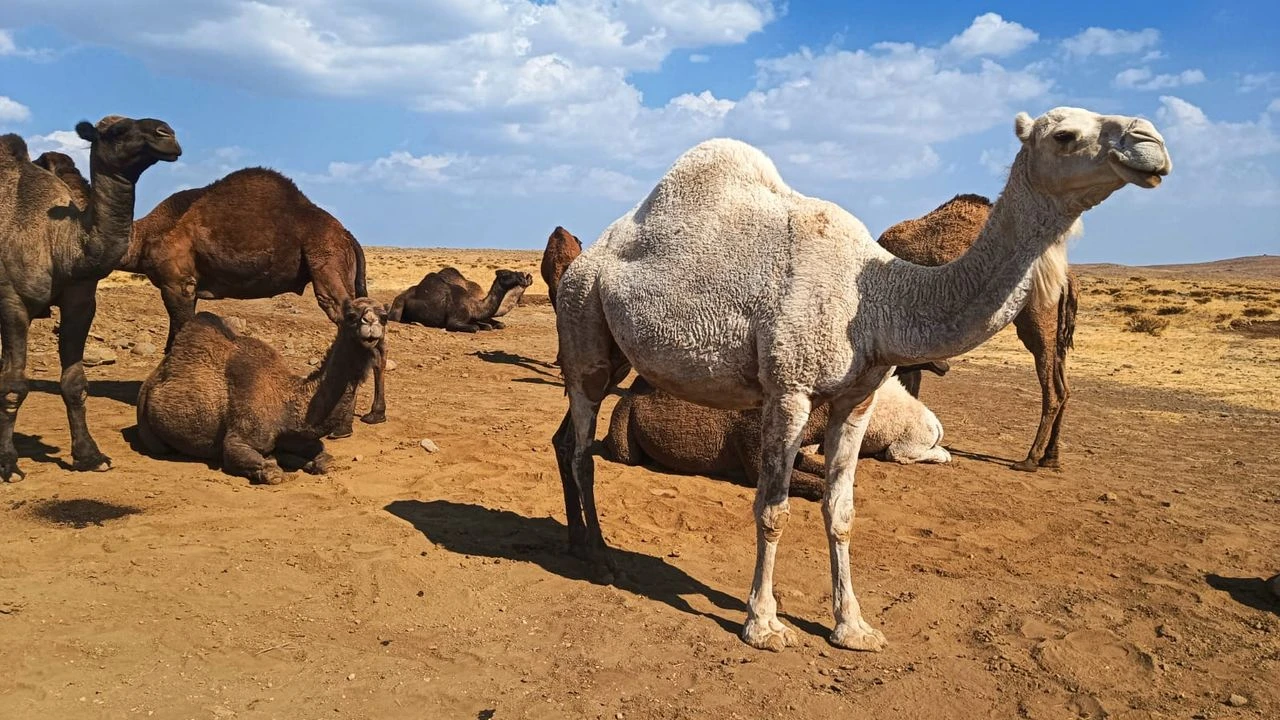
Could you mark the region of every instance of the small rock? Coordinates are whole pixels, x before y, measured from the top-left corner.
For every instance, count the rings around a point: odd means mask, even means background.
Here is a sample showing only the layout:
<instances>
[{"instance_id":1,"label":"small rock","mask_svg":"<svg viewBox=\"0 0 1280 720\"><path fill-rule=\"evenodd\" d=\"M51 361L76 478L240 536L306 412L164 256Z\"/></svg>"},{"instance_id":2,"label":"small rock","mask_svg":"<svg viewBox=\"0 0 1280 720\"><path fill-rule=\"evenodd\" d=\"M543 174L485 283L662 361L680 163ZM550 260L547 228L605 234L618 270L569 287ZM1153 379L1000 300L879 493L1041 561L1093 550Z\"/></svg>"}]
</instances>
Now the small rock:
<instances>
[{"instance_id":1,"label":"small rock","mask_svg":"<svg viewBox=\"0 0 1280 720\"><path fill-rule=\"evenodd\" d=\"M1248 704L1249 700L1245 697L1237 694L1231 694L1227 700L1228 704L1234 707L1242 707Z\"/></svg>"},{"instance_id":2,"label":"small rock","mask_svg":"<svg viewBox=\"0 0 1280 720\"><path fill-rule=\"evenodd\" d=\"M318 366L321 362L320 358L312 357L307 360L308 365L313 366Z\"/></svg>"},{"instance_id":3,"label":"small rock","mask_svg":"<svg viewBox=\"0 0 1280 720\"><path fill-rule=\"evenodd\" d=\"M108 348L94 345L85 348L83 356L83 365L86 367L91 367L114 364L117 359L116 353Z\"/></svg>"},{"instance_id":4,"label":"small rock","mask_svg":"<svg viewBox=\"0 0 1280 720\"><path fill-rule=\"evenodd\" d=\"M360 462L362 459L362 455L353 455L353 462Z\"/></svg>"},{"instance_id":5,"label":"small rock","mask_svg":"<svg viewBox=\"0 0 1280 720\"><path fill-rule=\"evenodd\" d=\"M1118 500L1118 496L1114 493L1108 492L1100 496L1099 500L1106 502L1114 502Z\"/></svg>"},{"instance_id":6,"label":"small rock","mask_svg":"<svg viewBox=\"0 0 1280 720\"><path fill-rule=\"evenodd\" d=\"M435 453L439 451L439 447L434 441L424 438L419 443L422 448L429 453Z\"/></svg>"},{"instance_id":7,"label":"small rock","mask_svg":"<svg viewBox=\"0 0 1280 720\"><path fill-rule=\"evenodd\" d=\"M386 371L393 371L398 367L396 362L394 360L388 359L386 363Z\"/></svg>"},{"instance_id":8,"label":"small rock","mask_svg":"<svg viewBox=\"0 0 1280 720\"><path fill-rule=\"evenodd\" d=\"M1156 635L1159 637L1166 638L1172 641L1177 641L1181 639L1181 635L1167 625L1160 625L1155 628Z\"/></svg>"},{"instance_id":9,"label":"small rock","mask_svg":"<svg viewBox=\"0 0 1280 720\"><path fill-rule=\"evenodd\" d=\"M248 330L247 322L242 318L238 316L227 316L223 318L224 324L234 332L238 334L246 334Z\"/></svg>"},{"instance_id":10,"label":"small rock","mask_svg":"<svg viewBox=\"0 0 1280 720\"><path fill-rule=\"evenodd\" d=\"M146 341L145 341L134 344L131 351L133 355L146 356L151 355L155 353L157 349L155 345Z\"/></svg>"},{"instance_id":11,"label":"small rock","mask_svg":"<svg viewBox=\"0 0 1280 720\"><path fill-rule=\"evenodd\" d=\"M347 681L351 681L355 680L357 676L356 673L351 673L347 675Z\"/></svg>"}]
</instances>

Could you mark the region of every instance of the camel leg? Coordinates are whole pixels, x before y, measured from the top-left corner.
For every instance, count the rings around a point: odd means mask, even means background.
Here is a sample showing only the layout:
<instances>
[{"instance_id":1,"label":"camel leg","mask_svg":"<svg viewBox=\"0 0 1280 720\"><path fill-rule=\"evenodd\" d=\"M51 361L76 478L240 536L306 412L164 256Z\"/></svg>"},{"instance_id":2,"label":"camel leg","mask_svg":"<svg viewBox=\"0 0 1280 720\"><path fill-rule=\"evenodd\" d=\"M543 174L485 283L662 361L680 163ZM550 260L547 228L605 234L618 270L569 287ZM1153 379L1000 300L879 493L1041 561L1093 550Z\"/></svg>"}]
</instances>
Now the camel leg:
<instances>
[{"instance_id":1,"label":"camel leg","mask_svg":"<svg viewBox=\"0 0 1280 720\"><path fill-rule=\"evenodd\" d=\"M875 397L874 393L861 398L843 398L833 401L826 439L827 486L823 501L823 514L828 536L833 591L832 600L836 625L829 639L836 646L853 650L880 651L887 643L883 634L872 627L863 619L858 601L852 588L849 554L850 534L855 513L854 502L855 472L863 437L871 419Z\"/></svg>"},{"instance_id":2,"label":"camel leg","mask_svg":"<svg viewBox=\"0 0 1280 720\"><path fill-rule=\"evenodd\" d=\"M361 417L361 421L367 424L378 424L386 421L385 378L387 359L387 351L385 339L380 341L376 351L375 363L373 369L374 390L371 408L370 412Z\"/></svg>"},{"instance_id":3,"label":"camel leg","mask_svg":"<svg viewBox=\"0 0 1280 720\"><path fill-rule=\"evenodd\" d=\"M253 484L279 484L285 480L283 471L275 460L266 457L242 436L233 434L229 431L223 441L223 471L229 474L248 478Z\"/></svg>"},{"instance_id":4,"label":"camel leg","mask_svg":"<svg viewBox=\"0 0 1280 720\"><path fill-rule=\"evenodd\" d=\"M178 333L195 316L197 299L195 293L195 281L176 284L167 284L159 286L163 302L169 317L169 329L165 347L165 354L169 352Z\"/></svg>"},{"instance_id":5,"label":"camel leg","mask_svg":"<svg viewBox=\"0 0 1280 720\"><path fill-rule=\"evenodd\" d=\"M331 468L333 460L332 456L325 452L323 443L320 439L308 440L294 440L290 441L281 439L277 441L274 455L278 458L289 456L297 461L291 463L304 472L315 475L327 474Z\"/></svg>"},{"instance_id":6,"label":"camel leg","mask_svg":"<svg viewBox=\"0 0 1280 720\"><path fill-rule=\"evenodd\" d=\"M87 426L85 407L87 384L82 362L88 333L96 312L96 280L69 286L62 294L58 347L62 371L60 381L61 394L66 407L72 443L73 468L77 470L89 470L102 471L110 468L111 460L99 450Z\"/></svg>"},{"instance_id":7,"label":"camel leg","mask_svg":"<svg viewBox=\"0 0 1280 720\"><path fill-rule=\"evenodd\" d=\"M1033 442L1025 459L1014 464L1012 469L1034 473L1042 464L1061 410L1063 399L1058 383L1059 376L1063 374L1057 355L1057 315L1041 310L1034 310L1028 307L1014 319L1019 338L1034 357L1037 377L1039 381L1042 395L1042 405L1040 418ZM1056 464L1056 446L1054 460Z\"/></svg>"},{"instance_id":8,"label":"camel leg","mask_svg":"<svg viewBox=\"0 0 1280 720\"><path fill-rule=\"evenodd\" d=\"M757 554L751 592L748 601L747 619L742 630L742 639L753 647L777 651L794 642L794 633L778 620L776 599L773 590L773 576L778 545L789 515L788 489L795 458L801 443L804 427L811 410L810 399L803 395L794 394L768 399L761 410L761 465L754 506L757 535Z\"/></svg>"},{"instance_id":9,"label":"camel leg","mask_svg":"<svg viewBox=\"0 0 1280 720\"><path fill-rule=\"evenodd\" d=\"M12 296L0 297L0 401L0 482L15 482L24 478L25 474L18 466L13 437L17 414L29 391L25 370L30 319L27 311L20 299Z\"/></svg>"}]
</instances>

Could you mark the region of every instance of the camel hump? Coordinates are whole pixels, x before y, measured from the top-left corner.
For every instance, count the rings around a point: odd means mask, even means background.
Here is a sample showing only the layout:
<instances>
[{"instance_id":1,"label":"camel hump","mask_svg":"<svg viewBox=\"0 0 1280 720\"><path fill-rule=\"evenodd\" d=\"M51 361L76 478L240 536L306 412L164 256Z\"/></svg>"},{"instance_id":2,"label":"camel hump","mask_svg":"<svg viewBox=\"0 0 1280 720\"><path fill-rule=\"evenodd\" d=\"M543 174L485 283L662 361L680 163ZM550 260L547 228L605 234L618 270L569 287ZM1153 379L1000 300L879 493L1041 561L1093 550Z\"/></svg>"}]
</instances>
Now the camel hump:
<instances>
[{"instance_id":1,"label":"camel hump","mask_svg":"<svg viewBox=\"0 0 1280 720\"><path fill-rule=\"evenodd\" d=\"M198 312L190 324L202 327L206 327L219 333L229 340L234 340L238 337L233 329L219 316L210 312Z\"/></svg>"},{"instance_id":2,"label":"camel hump","mask_svg":"<svg viewBox=\"0 0 1280 720\"><path fill-rule=\"evenodd\" d=\"M968 204L977 205L989 208L993 205L989 198L982 195L970 193L959 194L943 205L954 204Z\"/></svg>"},{"instance_id":3,"label":"camel hump","mask_svg":"<svg viewBox=\"0 0 1280 720\"><path fill-rule=\"evenodd\" d=\"M30 158L28 148L26 142L20 135L10 133L8 134L0 135L0 155L8 156L14 160L26 162L30 162Z\"/></svg>"}]
</instances>

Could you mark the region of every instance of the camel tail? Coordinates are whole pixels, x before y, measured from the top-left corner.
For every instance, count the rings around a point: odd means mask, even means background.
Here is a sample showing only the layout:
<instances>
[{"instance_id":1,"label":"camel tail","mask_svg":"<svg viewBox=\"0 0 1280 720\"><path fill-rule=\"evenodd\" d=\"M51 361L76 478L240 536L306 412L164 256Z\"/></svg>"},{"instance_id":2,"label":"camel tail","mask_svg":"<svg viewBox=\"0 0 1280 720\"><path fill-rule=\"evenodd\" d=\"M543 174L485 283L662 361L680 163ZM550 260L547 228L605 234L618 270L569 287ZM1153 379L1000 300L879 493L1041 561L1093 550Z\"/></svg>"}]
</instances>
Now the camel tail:
<instances>
[{"instance_id":1,"label":"camel tail","mask_svg":"<svg viewBox=\"0 0 1280 720\"><path fill-rule=\"evenodd\" d=\"M347 236L351 240L355 254L356 260L355 289L355 293L357 297L368 297L368 293L366 271L366 261L365 254L361 245L348 231Z\"/></svg>"},{"instance_id":2,"label":"camel tail","mask_svg":"<svg viewBox=\"0 0 1280 720\"><path fill-rule=\"evenodd\" d=\"M1073 273L1068 273L1066 284L1059 300L1057 350L1059 364L1065 362L1067 351L1073 348L1074 335L1078 305L1079 282Z\"/></svg>"}]
</instances>

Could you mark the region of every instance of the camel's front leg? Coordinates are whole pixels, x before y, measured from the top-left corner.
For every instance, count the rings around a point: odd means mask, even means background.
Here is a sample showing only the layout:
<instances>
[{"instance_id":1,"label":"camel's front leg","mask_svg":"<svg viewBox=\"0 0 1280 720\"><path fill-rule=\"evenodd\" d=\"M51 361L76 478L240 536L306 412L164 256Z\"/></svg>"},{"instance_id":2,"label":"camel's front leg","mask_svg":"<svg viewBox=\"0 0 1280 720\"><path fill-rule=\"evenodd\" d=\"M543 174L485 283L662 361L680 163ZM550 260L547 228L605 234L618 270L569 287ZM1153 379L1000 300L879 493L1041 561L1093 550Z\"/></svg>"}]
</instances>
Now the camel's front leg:
<instances>
[{"instance_id":1,"label":"camel's front leg","mask_svg":"<svg viewBox=\"0 0 1280 720\"><path fill-rule=\"evenodd\" d=\"M829 639L836 646L856 650L879 651L887 644L884 635L865 622L852 587L849 554L850 533L855 512L854 505L855 469L863 437L869 423L875 396L874 392L866 397L847 397L833 401L825 442L827 471L827 485L823 503L823 513L828 536L833 590L833 607L836 625Z\"/></svg>"},{"instance_id":2,"label":"camel's front leg","mask_svg":"<svg viewBox=\"0 0 1280 720\"><path fill-rule=\"evenodd\" d=\"M799 449L805 424L812 408L808 396L793 394L768 400L761 409L761 465L754 506L757 534L757 555L751 593L748 600L748 616L742 632L742 639L752 647L777 651L794 642L794 633L778 620L776 599L773 592L773 575L778 544L789 515L788 489L795 457Z\"/></svg>"},{"instance_id":3,"label":"camel's front leg","mask_svg":"<svg viewBox=\"0 0 1280 720\"><path fill-rule=\"evenodd\" d=\"M26 474L18 467L16 450L13 439L16 416L29 391L25 370L30 319L27 310L19 298L13 296L0 298L0 387L0 482L15 482L24 478Z\"/></svg>"},{"instance_id":4,"label":"camel's front leg","mask_svg":"<svg viewBox=\"0 0 1280 720\"><path fill-rule=\"evenodd\" d=\"M82 362L87 336L96 312L96 280L77 284L67 288L62 294L58 347L62 371L60 381L61 394L65 404L70 428L74 469L104 471L110 468L112 460L99 450L87 427L85 404L87 396L87 383Z\"/></svg>"},{"instance_id":5,"label":"camel's front leg","mask_svg":"<svg viewBox=\"0 0 1280 720\"><path fill-rule=\"evenodd\" d=\"M385 337L378 345L373 370L374 389L371 409L369 413L361 417L361 421L367 424L374 424L381 423L386 421L385 411L386 407L384 377L387 365L387 351Z\"/></svg>"}]
</instances>

